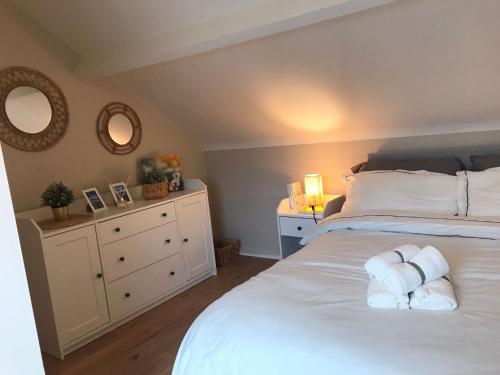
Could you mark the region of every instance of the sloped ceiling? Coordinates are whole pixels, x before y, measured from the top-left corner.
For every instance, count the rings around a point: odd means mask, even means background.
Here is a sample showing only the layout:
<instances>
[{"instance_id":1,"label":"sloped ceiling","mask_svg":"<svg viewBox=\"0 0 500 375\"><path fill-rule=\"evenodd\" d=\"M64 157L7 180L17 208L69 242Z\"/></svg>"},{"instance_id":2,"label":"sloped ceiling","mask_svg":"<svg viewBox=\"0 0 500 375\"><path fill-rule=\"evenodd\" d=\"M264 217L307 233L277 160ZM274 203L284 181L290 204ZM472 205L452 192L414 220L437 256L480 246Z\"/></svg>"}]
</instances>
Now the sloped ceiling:
<instances>
[{"instance_id":1,"label":"sloped ceiling","mask_svg":"<svg viewBox=\"0 0 500 375\"><path fill-rule=\"evenodd\" d=\"M208 1L192 0L93 0L78 1L57 0L13 0L15 4L29 14L82 56L77 71L79 75L85 77L103 76L170 60L260 37L371 8L391 2L396 0L212 0Z\"/></svg>"},{"instance_id":2,"label":"sloped ceiling","mask_svg":"<svg viewBox=\"0 0 500 375\"><path fill-rule=\"evenodd\" d=\"M500 24L497 17L500 12L500 1L439 0L397 1L387 6L188 58L119 75L119 79L147 100L153 103L175 122L193 134L205 149L216 149L294 144L500 129Z\"/></svg>"},{"instance_id":3,"label":"sloped ceiling","mask_svg":"<svg viewBox=\"0 0 500 375\"><path fill-rule=\"evenodd\" d=\"M162 111L169 118L192 135L205 150L310 143L500 129L500 24L497 19L500 9L499 0L398 0L379 7L214 50L117 74L115 78ZM232 2L217 1L222 7Z\"/></svg>"}]
</instances>

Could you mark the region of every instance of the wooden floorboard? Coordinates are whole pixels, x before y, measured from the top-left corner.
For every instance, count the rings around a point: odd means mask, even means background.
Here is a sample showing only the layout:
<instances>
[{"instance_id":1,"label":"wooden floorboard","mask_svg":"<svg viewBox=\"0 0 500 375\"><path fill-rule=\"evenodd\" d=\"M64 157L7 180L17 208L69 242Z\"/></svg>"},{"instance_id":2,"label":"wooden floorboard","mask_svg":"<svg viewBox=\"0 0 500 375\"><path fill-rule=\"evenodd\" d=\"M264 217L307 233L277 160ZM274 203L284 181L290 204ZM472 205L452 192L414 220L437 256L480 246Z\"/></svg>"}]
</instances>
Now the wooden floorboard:
<instances>
[{"instance_id":1,"label":"wooden floorboard","mask_svg":"<svg viewBox=\"0 0 500 375\"><path fill-rule=\"evenodd\" d=\"M184 335L195 318L212 302L233 288L274 264L275 260L247 257L241 257L239 261L218 270L218 275L210 278L124 325L70 354L62 361L44 354L43 357L46 373L50 375L55 374L112 375L116 374L125 375L166 375L171 373L176 354Z\"/></svg>"}]
</instances>

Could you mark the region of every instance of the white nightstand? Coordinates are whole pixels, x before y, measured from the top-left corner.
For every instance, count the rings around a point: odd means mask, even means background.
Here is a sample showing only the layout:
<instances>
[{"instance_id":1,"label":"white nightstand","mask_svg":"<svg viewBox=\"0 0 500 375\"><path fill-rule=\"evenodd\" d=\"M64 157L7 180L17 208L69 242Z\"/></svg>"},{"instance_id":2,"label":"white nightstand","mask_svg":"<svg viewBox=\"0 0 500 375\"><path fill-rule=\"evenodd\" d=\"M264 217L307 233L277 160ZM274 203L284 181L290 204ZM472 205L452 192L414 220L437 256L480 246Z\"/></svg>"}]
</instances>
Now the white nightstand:
<instances>
[{"instance_id":1,"label":"white nightstand","mask_svg":"<svg viewBox=\"0 0 500 375\"><path fill-rule=\"evenodd\" d=\"M285 258L299 250L301 247L299 244L301 238L305 236L316 224L312 214L307 214L295 211L290 209L288 198L284 198L280 203L277 209L277 218L281 258ZM342 197L341 195L324 195L325 205L324 203L325 208L329 202ZM322 212L315 215L318 221L324 217Z\"/></svg>"}]
</instances>

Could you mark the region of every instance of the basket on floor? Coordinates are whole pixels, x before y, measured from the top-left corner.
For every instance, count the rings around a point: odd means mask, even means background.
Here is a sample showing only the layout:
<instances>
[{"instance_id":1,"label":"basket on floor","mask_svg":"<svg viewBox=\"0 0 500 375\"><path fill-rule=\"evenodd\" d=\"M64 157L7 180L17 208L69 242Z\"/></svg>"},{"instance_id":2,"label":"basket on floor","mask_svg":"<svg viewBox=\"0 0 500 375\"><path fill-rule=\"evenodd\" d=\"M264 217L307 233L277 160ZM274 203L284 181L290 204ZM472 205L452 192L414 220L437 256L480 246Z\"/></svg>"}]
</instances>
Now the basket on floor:
<instances>
[{"instance_id":1,"label":"basket on floor","mask_svg":"<svg viewBox=\"0 0 500 375\"><path fill-rule=\"evenodd\" d=\"M214 240L214 244L216 263L218 267L222 267L228 264L236 261L239 259L240 249L240 244L239 240L226 239L222 240Z\"/></svg>"},{"instance_id":2,"label":"basket on floor","mask_svg":"<svg viewBox=\"0 0 500 375\"><path fill-rule=\"evenodd\" d=\"M144 199L147 200L161 199L167 197L168 193L168 182L166 181L162 181L162 182L150 184L142 185L143 195Z\"/></svg>"}]
</instances>

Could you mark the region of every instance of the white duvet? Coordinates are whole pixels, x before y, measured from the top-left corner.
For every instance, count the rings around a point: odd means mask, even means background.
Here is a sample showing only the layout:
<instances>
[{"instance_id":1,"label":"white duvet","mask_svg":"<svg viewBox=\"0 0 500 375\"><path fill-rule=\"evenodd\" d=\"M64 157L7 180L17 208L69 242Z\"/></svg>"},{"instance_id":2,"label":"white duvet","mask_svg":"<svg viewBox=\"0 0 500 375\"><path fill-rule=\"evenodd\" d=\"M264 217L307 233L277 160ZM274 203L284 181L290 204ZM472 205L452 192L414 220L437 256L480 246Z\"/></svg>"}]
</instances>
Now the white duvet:
<instances>
[{"instance_id":1,"label":"white duvet","mask_svg":"<svg viewBox=\"0 0 500 375\"><path fill-rule=\"evenodd\" d=\"M500 374L500 223L454 218L430 219L374 213L368 216L338 215L328 218L303 240L308 244L305 248L231 291L212 304L196 319L183 340L173 370L174 375L232 374L236 375L293 374L420 374ZM363 268L364 263L370 256L406 243L413 243L420 247L429 244L439 248L448 261L459 305L457 310L449 312L406 310L380 310L369 308L366 303L368 278Z\"/></svg>"}]
</instances>

